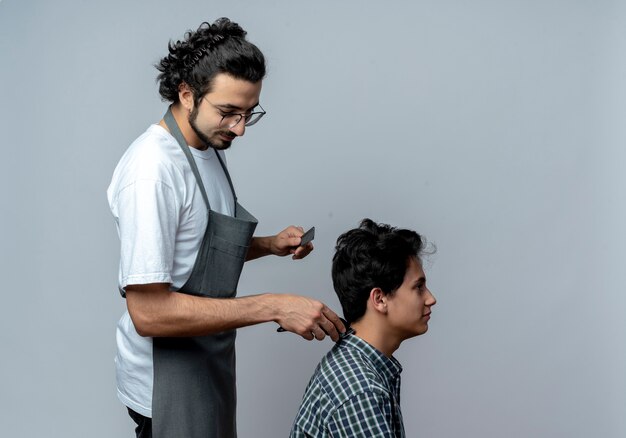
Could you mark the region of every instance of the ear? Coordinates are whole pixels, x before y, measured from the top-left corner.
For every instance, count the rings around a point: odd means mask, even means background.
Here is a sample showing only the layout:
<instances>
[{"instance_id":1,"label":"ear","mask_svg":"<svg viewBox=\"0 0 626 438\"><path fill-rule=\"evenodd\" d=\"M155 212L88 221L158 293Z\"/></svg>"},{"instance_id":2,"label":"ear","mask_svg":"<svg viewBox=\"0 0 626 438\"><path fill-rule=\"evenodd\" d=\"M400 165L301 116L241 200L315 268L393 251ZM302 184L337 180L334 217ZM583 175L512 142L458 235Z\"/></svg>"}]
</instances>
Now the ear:
<instances>
[{"instance_id":1,"label":"ear","mask_svg":"<svg viewBox=\"0 0 626 438\"><path fill-rule=\"evenodd\" d=\"M184 109L188 112L191 112L194 107L194 96L192 91L190 87L184 81L178 86L179 97L179 101Z\"/></svg>"},{"instance_id":2,"label":"ear","mask_svg":"<svg viewBox=\"0 0 626 438\"><path fill-rule=\"evenodd\" d=\"M378 312L383 314L387 314L387 297L380 288L373 288L370 293L369 301L374 310Z\"/></svg>"}]
</instances>

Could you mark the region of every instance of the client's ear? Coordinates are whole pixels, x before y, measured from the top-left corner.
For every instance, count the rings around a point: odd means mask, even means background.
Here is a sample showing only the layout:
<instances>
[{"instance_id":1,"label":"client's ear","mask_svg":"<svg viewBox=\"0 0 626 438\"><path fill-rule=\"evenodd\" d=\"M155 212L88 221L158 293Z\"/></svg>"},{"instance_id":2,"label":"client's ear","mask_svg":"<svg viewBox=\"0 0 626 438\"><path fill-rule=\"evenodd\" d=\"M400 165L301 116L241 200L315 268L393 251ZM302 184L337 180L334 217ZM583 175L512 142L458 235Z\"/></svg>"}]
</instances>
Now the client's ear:
<instances>
[{"instance_id":1,"label":"client's ear","mask_svg":"<svg viewBox=\"0 0 626 438\"><path fill-rule=\"evenodd\" d=\"M369 300L373 308L377 311L383 314L387 314L387 297L384 293L380 288L373 288L370 293L370 297Z\"/></svg>"}]
</instances>

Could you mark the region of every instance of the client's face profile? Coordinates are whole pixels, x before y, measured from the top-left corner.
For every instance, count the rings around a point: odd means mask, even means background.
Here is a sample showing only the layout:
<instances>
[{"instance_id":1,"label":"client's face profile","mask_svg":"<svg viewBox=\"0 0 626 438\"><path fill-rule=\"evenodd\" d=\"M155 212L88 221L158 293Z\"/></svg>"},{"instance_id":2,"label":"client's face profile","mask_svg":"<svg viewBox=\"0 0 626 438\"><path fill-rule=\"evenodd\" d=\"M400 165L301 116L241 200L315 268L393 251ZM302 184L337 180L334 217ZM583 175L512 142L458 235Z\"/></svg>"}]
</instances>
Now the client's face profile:
<instances>
[{"instance_id":1,"label":"client's face profile","mask_svg":"<svg viewBox=\"0 0 626 438\"><path fill-rule=\"evenodd\" d=\"M436 300L426 285L426 278L422 268L421 262L415 257L411 257L408 262L407 268L403 282L399 288L394 293L387 296L387 320L391 330L399 334L402 339L406 339L423 334L428 330L428 322L430 318L431 311L431 307L436 304Z\"/></svg>"}]
</instances>

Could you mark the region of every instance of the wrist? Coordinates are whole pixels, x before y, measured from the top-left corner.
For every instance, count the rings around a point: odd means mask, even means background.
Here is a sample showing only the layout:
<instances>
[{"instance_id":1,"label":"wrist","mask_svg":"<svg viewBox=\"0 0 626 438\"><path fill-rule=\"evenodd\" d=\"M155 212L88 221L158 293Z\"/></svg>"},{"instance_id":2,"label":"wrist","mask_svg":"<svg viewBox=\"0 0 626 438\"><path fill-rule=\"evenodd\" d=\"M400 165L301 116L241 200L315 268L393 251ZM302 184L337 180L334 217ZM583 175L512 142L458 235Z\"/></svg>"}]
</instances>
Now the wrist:
<instances>
[{"instance_id":1,"label":"wrist","mask_svg":"<svg viewBox=\"0 0 626 438\"><path fill-rule=\"evenodd\" d=\"M259 296L261 299L261 309L262 319L268 322L271 321L278 322L280 319L282 314L281 307L281 302L280 298L278 294L270 293L266 293Z\"/></svg>"},{"instance_id":2,"label":"wrist","mask_svg":"<svg viewBox=\"0 0 626 438\"><path fill-rule=\"evenodd\" d=\"M274 236L265 236L263 237L258 237L258 246L261 251L262 255L271 255L274 253L273 250L273 244L272 244Z\"/></svg>"}]
</instances>

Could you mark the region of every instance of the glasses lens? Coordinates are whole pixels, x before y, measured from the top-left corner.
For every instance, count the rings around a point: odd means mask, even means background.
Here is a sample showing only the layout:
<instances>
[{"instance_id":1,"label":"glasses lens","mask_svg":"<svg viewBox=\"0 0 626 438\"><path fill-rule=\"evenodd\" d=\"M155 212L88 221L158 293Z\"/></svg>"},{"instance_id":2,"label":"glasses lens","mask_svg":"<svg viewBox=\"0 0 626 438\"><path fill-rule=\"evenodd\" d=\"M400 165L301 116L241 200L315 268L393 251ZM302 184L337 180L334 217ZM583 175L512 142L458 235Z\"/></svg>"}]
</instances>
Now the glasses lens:
<instances>
[{"instance_id":1,"label":"glasses lens","mask_svg":"<svg viewBox=\"0 0 626 438\"><path fill-rule=\"evenodd\" d=\"M263 112L254 112L247 116L245 121L245 125L248 126L254 125L256 123L262 118L265 113Z\"/></svg>"}]
</instances>

